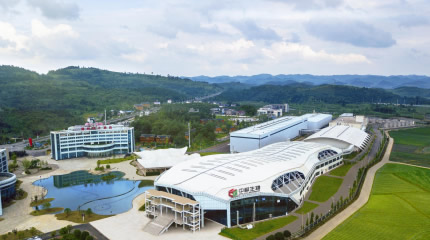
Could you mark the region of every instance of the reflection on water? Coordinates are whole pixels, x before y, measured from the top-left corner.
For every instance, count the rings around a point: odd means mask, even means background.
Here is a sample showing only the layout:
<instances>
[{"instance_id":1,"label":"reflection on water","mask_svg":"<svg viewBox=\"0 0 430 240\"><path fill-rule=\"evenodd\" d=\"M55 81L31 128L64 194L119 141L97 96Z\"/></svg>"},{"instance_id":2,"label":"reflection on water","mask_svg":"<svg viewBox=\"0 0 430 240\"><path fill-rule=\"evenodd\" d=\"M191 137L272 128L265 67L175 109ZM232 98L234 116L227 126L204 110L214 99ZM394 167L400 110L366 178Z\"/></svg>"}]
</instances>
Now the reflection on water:
<instances>
[{"instance_id":1,"label":"reflection on water","mask_svg":"<svg viewBox=\"0 0 430 240\"><path fill-rule=\"evenodd\" d=\"M48 178L36 181L32 184L46 188L48 192L45 198L55 198L51 203L51 207L58 207L69 208L72 210L91 208L94 213L105 215L116 214L124 212L128 210L132 207L132 200L144 191L154 187L148 187L138 188L139 181L134 181L123 179L124 173L116 171L108 174L98 175L94 175L85 171L77 171L63 175L52 176Z\"/></svg>"}]
</instances>

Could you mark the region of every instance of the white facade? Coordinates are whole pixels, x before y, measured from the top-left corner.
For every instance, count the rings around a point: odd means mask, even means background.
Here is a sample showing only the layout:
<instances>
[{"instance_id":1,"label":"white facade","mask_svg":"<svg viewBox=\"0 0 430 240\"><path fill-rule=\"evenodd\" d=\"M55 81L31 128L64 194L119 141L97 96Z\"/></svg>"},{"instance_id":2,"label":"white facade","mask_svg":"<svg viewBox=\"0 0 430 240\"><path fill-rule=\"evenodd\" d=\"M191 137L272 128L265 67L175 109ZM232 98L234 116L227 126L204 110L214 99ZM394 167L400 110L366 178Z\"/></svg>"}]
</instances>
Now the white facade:
<instances>
[{"instance_id":1,"label":"white facade","mask_svg":"<svg viewBox=\"0 0 430 240\"><path fill-rule=\"evenodd\" d=\"M300 131L311 128L313 130L317 129L328 124L331 119L331 115L327 114L306 114L300 117L290 116L280 118L250 127L230 133L230 152L234 153L239 152L244 152L254 150L276 142L287 141L296 137L299 136Z\"/></svg>"},{"instance_id":2,"label":"white facade","mask_svg":"<svg viewBox=\"0 0 430 240\"><path fill-rule=\"evenodd\" d=\"M342 125L335 125L323 129L320 131L308 137L304 141L308 142L312 142L331 145L341 149L347 149L352 145L356 151L359 150L363 150L369 143L371 139L370 135L363 131L359 129L353 127Z\"/></svg>"},{"instance_id":3,"label":"white facade","mask_svg":"<svg viewBox=\"0 0 430 240\"><path fill-rule=\"evenodd\" d=\"M8 172L8 151L5 149L0 149L0 172Z\"/></svg>"},{"instance_id":4,"label":"white facade","mask_svg":"<svg viewBox=\"0 0 430 240\"><path fill-rule=\"evenodd\" d=\"M231 212L231 208L236 207L240 199L258 199L263 201L267 198L275 198L274 203L287 200L288 206L282 216L302 204L304 197L312 184L317 177L342 164L342 150L330 146L316 143L296 142L282 142L269 145L260 149L244 153L234 154L213 155L186 161L176 165L157 178L154 184L158 190L182 196L198 201L203 211L225 210L226 218L226 225L230 227L236 220L231 217L236 211ZM268 218L269 213L263 217Z\"/></svg>"},{"instance_id":5,"label":"white facade","mask_svg":"<svg viewBox=\"0 0 430 240\"><path fill-rule=\"evenodd\" d=\"M57 131L51 131L51 154L53 159L58 160L89 156L87 157L109 156L115 154L123 154L135 152L134 128L121 125L104 125L101 123L86 123L85 125L69 127L67 130Z\"/></svg>"}]
</instances>

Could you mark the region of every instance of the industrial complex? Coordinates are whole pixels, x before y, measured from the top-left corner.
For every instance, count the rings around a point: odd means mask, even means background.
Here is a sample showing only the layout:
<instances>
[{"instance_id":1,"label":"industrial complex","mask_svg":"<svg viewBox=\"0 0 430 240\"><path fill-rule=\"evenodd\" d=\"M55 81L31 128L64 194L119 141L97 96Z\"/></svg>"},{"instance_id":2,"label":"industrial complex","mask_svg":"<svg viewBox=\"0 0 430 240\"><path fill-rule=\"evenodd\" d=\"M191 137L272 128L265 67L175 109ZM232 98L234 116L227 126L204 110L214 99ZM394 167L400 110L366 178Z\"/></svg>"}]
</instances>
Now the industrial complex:
<instances>
[{"instance_id":1,"label":"industrial complex","mask_svg":"<svg viewBox=\"0 0 430 240\"><path fill-rule=\"evenodd\" d=\"M230 227L255 221L286 215L301 205L303 198L316 178L342 164L343 151L329 145L296 141L298 142L282 142L269 145L259 149L243 153L224 155L213 155L186 161L176 165L156 179L155 184L156 190L147 191L146 206L147 215L156 219L148 224L154 233L159 234L167 229L171 223L181 224L184 228L194 231L204 227L204 218L210 219Z\"/></svg>"},{"instance_id":2,"label":"industrial complex","mask_svg":"<svg viewBox=\"0 0 430 240\"><path fill-rule=\"evenodd\" d=\"M52 158L58 160L81 157L97 157L110 156L116 154L125 154L134 152L135 150L134 128L121 125L108 125L89 119L85 125L75 126L70 127L66 130L56 131L51 132L50 136L51 140Z\"/></svg>"},{"instance_id":3,"label":"industrial complex","mask_svg":"<svg viewBox=\"0 0 430 240\"><path fill-rule=\"evenodd\" d=\"M327 126L332 119L332 115L328 114L317 114L306 114L298 117L294 116L289 116L283 117L240 130L230 133L230 151L233 153L244 152L258 149L267 145L278 142L290 140L299 136L301 131L315 131L320 129L325 126Z\"/></svg>"}]
</instances>

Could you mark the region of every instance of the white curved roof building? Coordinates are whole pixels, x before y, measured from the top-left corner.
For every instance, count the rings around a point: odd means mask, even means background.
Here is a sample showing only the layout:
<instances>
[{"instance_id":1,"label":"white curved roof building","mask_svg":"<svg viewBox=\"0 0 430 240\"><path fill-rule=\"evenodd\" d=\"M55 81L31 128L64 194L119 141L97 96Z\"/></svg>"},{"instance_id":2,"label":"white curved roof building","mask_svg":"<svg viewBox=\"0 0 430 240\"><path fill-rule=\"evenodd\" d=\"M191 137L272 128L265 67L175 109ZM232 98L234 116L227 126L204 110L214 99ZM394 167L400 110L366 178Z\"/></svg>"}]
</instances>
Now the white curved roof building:
<instances>
[{"instance_id":1,"label":"white curved roof building","mask_svg":"<svg viewBox=\"0 0 430 240\"><path fill-rule=\"evenodd\" d=\"M342 149L346 149L353 145L355 150L363 150L370 141L371 138L370 135L360 129L349 126L343 125L335 125L323 129L320 131L308 137L304 141L308 142L312 142L326 144Z\"/></svg>"},{"instance_id":2,"label":"white curved roof building","mask_svg":"<svg viewBox=\"0 0 430 240\"><path fill-rule=\"evenodd\" d=\"M176 165L157 178L154 185L158 191L165 192L190 199L199 203L199 207L204 215L201 221L206 217L229 226L236 225L238 219L240 224L251 222L253 217L252 211L254 204L256 209L255 220L259 220L288 214L302 203L304 196L316 177L342 164L342 150L325 144L301 142L282 142L272 144L257 150L236 154L213 155L186 161Z\"/></svg>"}]
</instances>

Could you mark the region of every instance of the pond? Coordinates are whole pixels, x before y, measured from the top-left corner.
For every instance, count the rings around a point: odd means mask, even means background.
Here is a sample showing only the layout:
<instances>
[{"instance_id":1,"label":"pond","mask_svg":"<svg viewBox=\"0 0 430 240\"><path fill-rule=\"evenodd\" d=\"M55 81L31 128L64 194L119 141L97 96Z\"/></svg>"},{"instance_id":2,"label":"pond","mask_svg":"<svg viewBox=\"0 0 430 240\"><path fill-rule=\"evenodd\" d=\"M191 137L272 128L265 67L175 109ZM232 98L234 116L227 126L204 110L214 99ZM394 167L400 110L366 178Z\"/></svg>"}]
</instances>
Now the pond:
<instances>
[{"instance_id":1,"label":"pond","mask_svg":"<svg viewBox=\"0 0 430 240\"><path fill-rule=\"evenodd\" d=\"M107 174L96 175L92 174L87 171L77 171L63 175L57 175L36 181L32 184L46 188L48 192L45 198L55 198L51 203L51 207L56 207L69 208L73 211L78 209L85 210L89 208L96 214L105 215L119 214L127 211L132 208L132 202L135 197L143 193L148 189L154 188L152 187L138 187L140 181L135 181L124 179L124 173L117 171L111 172Z\"/></svg>"}]
</instances>

